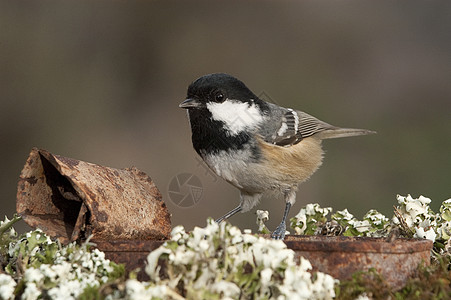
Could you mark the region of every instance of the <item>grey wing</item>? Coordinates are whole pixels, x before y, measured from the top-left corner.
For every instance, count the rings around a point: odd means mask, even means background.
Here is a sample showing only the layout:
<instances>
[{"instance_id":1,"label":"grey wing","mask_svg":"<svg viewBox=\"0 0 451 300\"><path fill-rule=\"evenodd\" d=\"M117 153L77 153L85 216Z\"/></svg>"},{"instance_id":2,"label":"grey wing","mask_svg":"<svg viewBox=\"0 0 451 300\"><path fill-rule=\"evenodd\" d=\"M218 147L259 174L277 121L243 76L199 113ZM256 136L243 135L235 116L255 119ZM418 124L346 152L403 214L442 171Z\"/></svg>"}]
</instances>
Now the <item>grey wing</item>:
<instances>
[{"instance_id":1,"label":"grey wing","mask_svg":"<svg viewBox=\"0 0 451 300\"><path fill-rule=\"evenodd\" d=\"M277 125L273 129L264 136L264 140L269 143L280 146L290 146L298 143L303 139L325 130L332 129L337 128L316 118L306 113L289 109L285 109L283 113L275 114L271 121Z\"/></svg>"}]
</instances>

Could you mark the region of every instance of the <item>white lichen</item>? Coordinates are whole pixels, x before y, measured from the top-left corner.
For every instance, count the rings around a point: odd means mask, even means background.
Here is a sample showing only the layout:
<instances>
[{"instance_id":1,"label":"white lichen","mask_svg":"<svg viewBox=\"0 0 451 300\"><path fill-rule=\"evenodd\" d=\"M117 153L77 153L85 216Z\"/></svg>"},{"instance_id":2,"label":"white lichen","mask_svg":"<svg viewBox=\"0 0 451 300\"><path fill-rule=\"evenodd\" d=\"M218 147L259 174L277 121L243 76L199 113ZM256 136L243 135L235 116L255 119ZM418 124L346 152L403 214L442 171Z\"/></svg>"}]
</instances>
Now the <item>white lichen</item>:
<instances>
[{"instance_id":1,"label":"white lichen","mask_svg":"<svg viewBox=\"0 0 451 300\"><path fill-rule=\"evenodd\" d=\"M315 277L310 273L311 265L307 260L301 258L299 266L296 263L293 251L287 248L283 241L269 239L241 232L238 228L226 223L219 225L211 220L205 228L196 227L189 234L178 228L173 231L172 239L148 255L148 265L146 271L155 283L173 288L183 286L184 290L178 294L187 294L187 298L203 298L214 295L222 299L331 299L334 295L334 287L337 281L327 274L317 273ZM164 260L166 267L166 273L165 277L160 277L160 269L157 263L159 259Z\"/></svg>"}]
</instances>

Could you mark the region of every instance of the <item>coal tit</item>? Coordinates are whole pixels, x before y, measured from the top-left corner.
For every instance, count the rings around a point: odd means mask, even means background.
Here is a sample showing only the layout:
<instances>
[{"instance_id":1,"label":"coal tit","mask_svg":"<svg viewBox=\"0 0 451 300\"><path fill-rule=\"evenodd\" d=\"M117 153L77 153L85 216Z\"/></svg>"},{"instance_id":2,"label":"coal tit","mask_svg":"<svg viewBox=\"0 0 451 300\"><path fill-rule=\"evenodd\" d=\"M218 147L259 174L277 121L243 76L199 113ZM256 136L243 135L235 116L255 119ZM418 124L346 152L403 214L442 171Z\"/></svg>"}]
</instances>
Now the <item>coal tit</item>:
<instances>
[{"instance_id":1,"label":"coal tit","mask_svg":"<svg viewBox=\"0 0 451 300\"><path fill-rule=\"evenodd\" d=\"M178 106L187 110L192 132L192 142L195 150L216 174L240 190L240 205L216 220L220 222L239 212L246 212L253 208L265 193L276 192L283 196L286 204L282 220L271 236L276 239L284 239L286 228L286 219L290 209L295 201L298 184L308 179L322 163L323 153L320 142L324 139L371 134L375 132L362 129L339 128L324 122L304 112L278 106L260 99L239 80L227 74L218 73L203 76L196 80L189 86L186 99Z\"/></svg>"}]
</instances>

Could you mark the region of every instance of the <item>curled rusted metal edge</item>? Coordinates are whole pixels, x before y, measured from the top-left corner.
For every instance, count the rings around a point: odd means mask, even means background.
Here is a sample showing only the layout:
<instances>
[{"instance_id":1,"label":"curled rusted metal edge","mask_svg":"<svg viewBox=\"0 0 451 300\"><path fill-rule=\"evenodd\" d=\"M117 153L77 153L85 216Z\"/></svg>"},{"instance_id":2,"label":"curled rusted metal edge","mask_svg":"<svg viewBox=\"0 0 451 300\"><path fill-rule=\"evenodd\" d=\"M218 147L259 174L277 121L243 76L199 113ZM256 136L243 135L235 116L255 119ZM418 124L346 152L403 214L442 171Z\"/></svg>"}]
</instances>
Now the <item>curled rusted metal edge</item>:
<instances>
[{"instance_id":1,"label":"curled rusted metal edge","mask_svg":"<svg viewBox=\"0 0 451 300\"><path fill-rule=\"evenodd\" d=\"M150 177L136 168L116 169L53 154L45 150L33 148L21 173L18 185L17 200L16 207L18 212L30 226L40 228L49 235L57 238L64 243L86 238L91 235L96 239L112 240L116 239L135 240L164 239L169 237L171 229L170 215L160 193Z\"/></svg>"}]
</instances>

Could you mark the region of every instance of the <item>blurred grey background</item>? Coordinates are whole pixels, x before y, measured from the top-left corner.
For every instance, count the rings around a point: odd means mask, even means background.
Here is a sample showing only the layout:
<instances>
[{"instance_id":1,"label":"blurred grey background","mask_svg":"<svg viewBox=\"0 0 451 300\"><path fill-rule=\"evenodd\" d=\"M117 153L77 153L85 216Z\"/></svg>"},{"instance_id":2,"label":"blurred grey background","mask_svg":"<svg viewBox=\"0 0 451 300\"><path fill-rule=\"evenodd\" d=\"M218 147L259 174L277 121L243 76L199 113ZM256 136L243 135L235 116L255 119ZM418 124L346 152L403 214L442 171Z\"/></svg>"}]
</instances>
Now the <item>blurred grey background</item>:
<instances>
[{"instance_id":1,"label":"blurred grey background","mask_svg":"<svg viewBox=\"0 0 451 300\"><path fill-rule=\"evenodd\" d=\"M442 201L450 197L451 136L451 6L449 1L311 1L288 2L126 1L0 1L0 128L1 154L0 191L1 215L11 216L15 210L16 185L21 170L32 147L41 147L53 153L116 168L135 166L149 174L160 189L172 215L173 225L182 224L188 229L204 225L207 217L218 217L238 204L238 191L206 171L191 146L190 130L185 111L177 107L186 95L186 87L196 78L207 73L226 72L243 80L255 93L280 105L300 109L337 126L364 128L378 131L378 135L326 141L323 146L327 152L323 166L309 181L301 185L291 217L304 205L315 202L338 210L347 208L359 218L372 207L391 217L397 194L432 197L432 208L437 209ZM169 197L169 190L174 190L173 178L186 178L185 174L193 175L194 189L181 181L176 194L194 197L193 205L181 205ZM280 222L284 204L264 199L258 208L271 211L269 226L272 230ZM256 229L254 211L231 218L231 222L243 228Z\"/></svg>"}]
</instances>

